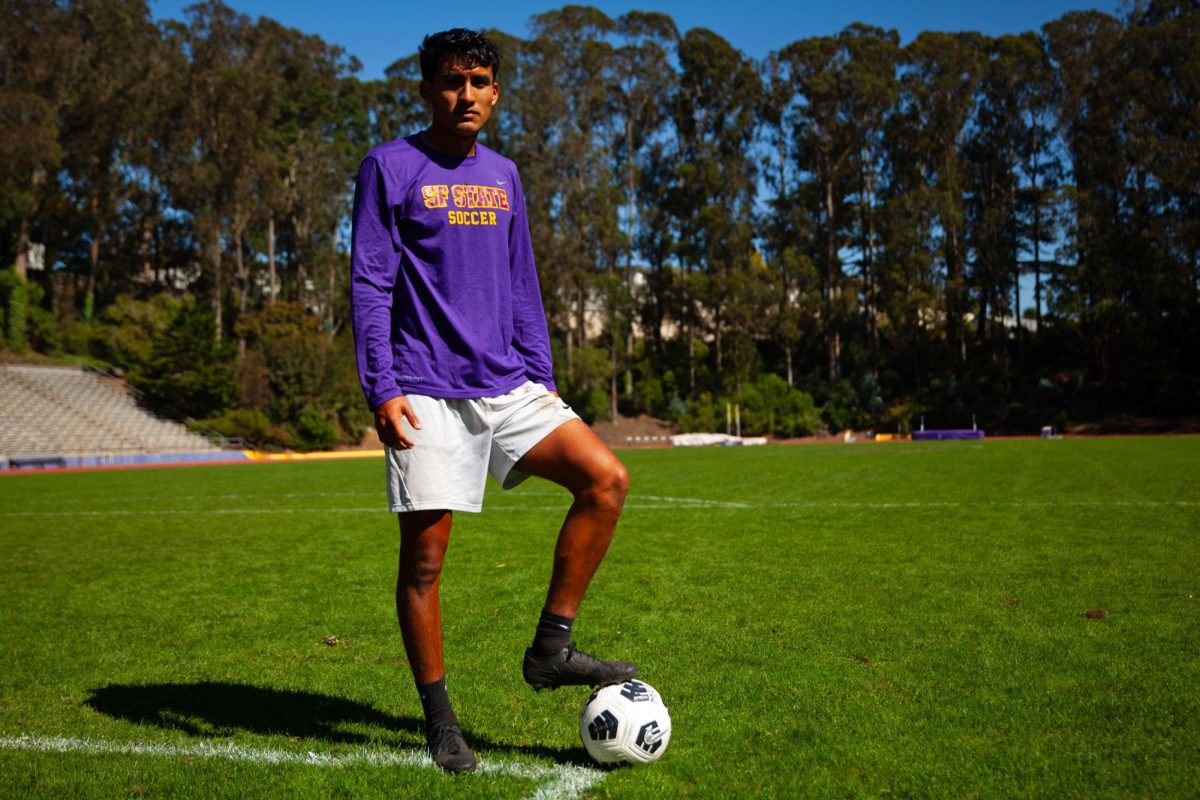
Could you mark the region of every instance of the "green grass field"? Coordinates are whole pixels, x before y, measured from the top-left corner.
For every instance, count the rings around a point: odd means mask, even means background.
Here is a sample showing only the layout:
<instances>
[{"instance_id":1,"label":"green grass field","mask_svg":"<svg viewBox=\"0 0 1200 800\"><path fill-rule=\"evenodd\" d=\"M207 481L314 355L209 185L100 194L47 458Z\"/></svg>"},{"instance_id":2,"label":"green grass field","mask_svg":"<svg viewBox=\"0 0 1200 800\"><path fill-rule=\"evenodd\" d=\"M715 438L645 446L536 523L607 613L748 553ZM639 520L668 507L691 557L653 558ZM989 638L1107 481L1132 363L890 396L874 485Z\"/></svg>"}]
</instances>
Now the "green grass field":
<instances>
[{"instance_id":1,"label":"green grass field","mask_svg":"<svg viewBox=\"0 0 1200 800\"><path fill-rule=\"evenodd\" d=\"M579 744L576 719L587 690L534 694L521 680L520 663L543 600L552 545L568 496L550 484L531 482L508 494L490 485L483 515L458 514L442 587L450 693L484 768L474 775L447 777L421 761L419 709L391 608L397 538L395 518L383 510L382 465L374 460L7 476L0 485L0 797L631 797L1197 797L1200 778L1200 437L622 451L633 485L617 538L577 619L576 641L597 655L634 659L670 705L675 731L663 760L647 767L594 771Z\"/></svg>"}]
</instances>

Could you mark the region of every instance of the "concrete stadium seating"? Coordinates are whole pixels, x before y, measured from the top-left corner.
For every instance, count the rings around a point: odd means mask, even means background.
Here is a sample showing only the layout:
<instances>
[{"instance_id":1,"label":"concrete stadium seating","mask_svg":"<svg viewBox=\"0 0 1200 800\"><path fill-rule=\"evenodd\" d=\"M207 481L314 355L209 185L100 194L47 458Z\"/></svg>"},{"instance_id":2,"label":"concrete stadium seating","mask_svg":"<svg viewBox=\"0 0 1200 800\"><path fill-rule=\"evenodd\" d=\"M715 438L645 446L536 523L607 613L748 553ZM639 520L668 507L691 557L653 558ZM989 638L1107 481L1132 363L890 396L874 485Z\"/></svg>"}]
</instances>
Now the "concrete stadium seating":
<instances>
[{"instance_id":1,"label":"concrete stadium seating","mask_svg":"<svg viewBox=\"0 0 1200 800\"><path fill-rule=\"evenodd\" d=\"M184 425L158 417L138 405L132 393L118 381L76 368L0 364L0 457L50 457L63 454L190 451L195 452L220 450L203 436L188 431Z\"/></svg>"}]
</instances>

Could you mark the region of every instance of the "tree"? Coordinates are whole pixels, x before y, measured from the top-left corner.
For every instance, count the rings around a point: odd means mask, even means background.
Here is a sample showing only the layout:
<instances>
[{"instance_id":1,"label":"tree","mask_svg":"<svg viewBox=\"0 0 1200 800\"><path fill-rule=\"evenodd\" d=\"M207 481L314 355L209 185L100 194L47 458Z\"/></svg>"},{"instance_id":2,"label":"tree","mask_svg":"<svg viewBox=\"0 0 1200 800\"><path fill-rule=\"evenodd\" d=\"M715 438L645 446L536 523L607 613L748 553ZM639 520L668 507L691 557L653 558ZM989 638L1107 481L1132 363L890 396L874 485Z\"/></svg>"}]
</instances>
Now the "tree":
<instances>
[{"instance_id":1,"label":"tree","mask_svg":"<svg viewBox=\"0 0 1200 800\"><path fill-rule=\"evenodd\" d=\"M163 60L154 57L161 41L144 0L77 0L69 6L65 21L76 44L72 51L77 79L71 83L71 98L60 116L66 154L67 190L85 222L88 260L84 299L84 319L92 319L97 279L103 265L102 248L124 207L137 191L135 160L143 157L150 144L152 119L159 113L157 88L167 81ZM129 58L129 52L139 53L139 59Z\"/></svg>"},{"instance_id":2,"label":"tree","mask_svg":"<svg viewBox=\"0 0 1200 800\"><path fill-rule=\"evenodd\" d=\"M270 227L277 217L287 220L293 281L291 298L320 309L325 331L331 335L345 323L341 259L337 257L338 230L349 213L354 168L370 139L370 123L361 92L352 77L361 66L341 48L268 20L259 20L258 33L269 56L269 72L282 78L275 86L277 111L269 132L270 161L261 180ZM271 301L277 293L271 283ZM314 294L308 294L311 281Z\"/></svg>"},{"instance_id":3,"label":"tree","mask_svg":"<svg viewBox=\"0 0 1200 800\"><path fill-rule=\"evenodd\" d=\"M552 335L564 342L567 393L580 397L601 388L607 369L596 374L596 359L589 357L589 300L603 275L616 267L621 249L619 222L620 186L611 181L612 114L614 49L608 38L613 30L613 21L595 8L568 5L559 10L536 15L530 24L535 37L527 45L528 60L522 68L523 84L520 109L523 134L518 150L534 248L540 262L544 300Z\"/></svg>"},{"instance_id":4,"label":"tree","mask_svg":"<svg viewBox=\"0 0 1200 800\"><path fill-rule=\"evenodd\" d=\"M612 286L609 297L622 299L620 303L611 302L609 312L611 371L609 391L611 415L615 420L617 413L619 361L619 328L624 331L624 396L630 398L633 392L632 363L634 346L634 254L639 235L638 222L647 209L639 204L639 187L647 155L647 147L655 135L661 131L667 118L663 96L671 89L663 86L662 76L670 72L669 54L680 36L673 21L666 14L631 11L616 20L615 27L620 43L614 54L615 65L614 102L621 127L618 140L613 148L614 170L624 176L625 212L625 235L623 243L625 264L623 292Z\"/></svg>"},{"instance_id":5,"label":"tree","mask_svg":"<svg viewBox=\"0 0 1200 800\"><path fill-rule=\"evenodd\" d=\"M846 311L846 285L841 253L846 241L843 231L851 225L849 195L857 194L859 216L860 269L864 286L869 336L877 341L875 285L875 207L883 125L896 94L894 71L899 39L897 34L855 23L836 37L819 37L798 41L780 51L779 59L787 77L802 99L791 108L793 151L800 160L799 173L812 175L809 213L823 228L823 247L814 251L821 276L822 314L829 382L836 383L841 377L841 329Z\"/></svg>"},{"instance_id":6,"label":"tree","mask_svg":"<svg viewBox=\"0 0 1200 800\"><path fill-rule=\"evenodd\" d=\"M428 119L424 103L419 94L418 87L421 78L417 53L397 60L387 67L383 81L368 81L359 83L363 104L368 111L372 125L371 130L371 140L376 143L391 141L410 134L421 128Z\"/></svg>"},{"instance_id":7,"label":"tree","mask_svg":"<svg viewBox=\"0 0 1200 800\"><path fill-rule=\"evenodd\" d=\"M967 252L965 233L967 175L961 139L974 112L978 86L984 63L985 38L976 33L947 34L924 32L902 50L902 108L900 112L910 164L906 167L921 185L922 202L930 217L931 231L938 231L937 251L944 296L943 324L952 359L960 366L966 359L965 319L969 309L966 278Z\"/></svg>"},{"instance_id":8,"label":"tree","mask_svg":"<svg viewBox=\"0 0 1200 800\"><path fill-rule=\"evenodd\" d=\"M230 345L218 340L214 333L215 318L204 306L189 298L178 309L169 327L155 335L147 364L136 366L129 374L130 383L143 392L152 402L174 413L194 418L201 418L227 407L236 395L235 358Z\"/></svg>"},{"instance_id":9,"label":"tree","mask_svg":"<svg viewBox=\"0 0 1200 800\"><path fill-rule=\"evenodd\" d=\"M68 101L68 92L73 76L69 57L73 50L65 13L59 3L49 0L12 0L0 14L0 224L0 259L13 263L20 278L26 278L27 255L40 211L51 201L56 188L53 178L64 155L58 116Z\"/></svg>"},{"instance_id":10,"label":"tree","mask_svg":"<svg viewBox=\"0 0 1200 800\"><path fill-rule=\"evenodd\" d=\"M751 265L755 168L750 152L756 125L755 113L762 85L752 63L716 33L703 29L692 29L679 41L680 87L674 98L674 122L678 140L667 203L676 227L676 254L683 268L684 332L688 347L689 395L697 392L695 340L701 325L711 328L713 336L714 369L719 377L724 367L724 347L732 274Z\"/></svg>"},{"instance_id":11,"label":"tree","mask_svg":"<svg viewBox=\"0 0 1200 800\"><path fill-rule=\"evenodd\" d=\"M1036 54L1030 51L1022 62L1021 111L1023 123L1018 148L1024 182L1017 195L1019 237L1029 258L1025 263L1032 270L1034 277L1034 308L1035 332L1041 333L1045 294L1043 280L1047 263L1042 254L1057 242L1060 222L1058 191L1064 175L1055 112L1054 75L1044 36L1038 36Z\"/></svg>"},{"instance_id":12,"label":"tree","mask_svg":"<svg viewBox=\"0 0 1200 800\"><path fill-rule=\"evenodd\" d=\"M856 124L857 147L854 160L858 185L854 193L857 212L858 264L862 288L864 313L871 354L872 369L878 371L880 364L880 345L877 261L879 248L878 221L881 190L880 184L887 167L884 161L886 151L884 137L887 119L897 103L899 91L896 70L899 53L899 38L896 32L857 24L849 27L839 36L848 53L845 82L850 119Z\"/></svg>"},{"instance_id":13,"label":"tree","mask_svg":"<svg viewBox=\"0 0 1200 800\"><path fill-rule=\"evenodd\" d=\"M1132 9L1122 41L1125 61L1120 77L1128 102L1121 123L1132 178L1124 183L1141 262L1130 300L1139 323L1128 354L1130 379L1137 397L1161 413L1179 413L1191 409L1200 394L1200 384L1195 367L1195 348L1200 345L1200 152L1195 135L1200 123L1200 6L1193 0L1154 0ZM1153 383L1137 380L1149 364L1157 378Z\"/></svg>"},{"instance_id":14,"label":"tree","mask_svg":"<svg viewBox=\"0 0 1200 800\"><path fill-rule=\"evenodd\" d=\"M249 19L216 0L210 0L188 8L189 24L170 23L168 29L172 41L186 59L179 80L182 87L174 113L180 124L169 147L174 157L170 179L175 200L190 213L206 261L208 289L214 321L213 335L220 342L224 326L224 296L228 282L223 263L227 224L233 236L235 253L241 253L240 235L253 211L254 185L270 121L274 119L273 97L267 72L268 52L263 38L256 36Z\"/></svg>"},{"instance_id":15,"label":"tree","mask_svg":"<svg viewBox=\"0 0 1200 800\"><path fill-rule=\"evenodd\" d=\"M1072 221L1068 231L1070 250L1074 257L1070 271L1057 277L1060 289L1055 308L1078 327L1083 342L1091 342L1102 388L1111 389L1115 376L1116 344L1128 322L1125 301L1136 280L1135 271L1125 261L1125 225L1121 207L1122 186L1127 177L1124 150L1115 139L1125 99L1116 89L1121 31L1119 20L1098 12L1072 12L1045 26L1048 48L1057 68L1058 116L1071 162Z\"/></svg>"},{"instance_id":16,"label":"tree","mask_svg":"<svg viewBox=\"0 0 1200 800\"><path fill-rule=\"evenodd\" d=\"M1029 93L1032 87L1031 74L1041 60L1041 48L1035 35L1004 36L989 42L987 66L982 73L976 119L964 148L970 176L967 209L967 238L974 255L972 275L978 297L977 336L980 341L990 340L993 360L1001 359L1006 335L1003 318L1019 319L1020 279L1018 197Z\"/></svg>"},{"instance_id":17,"label":"tree","mask_svg":"<svg viewBox=\"0 0 1200 800\"><path fill-rule=\"evenodd\" d=\"M794 111L789 110L798 95L778 53L771 53L761 67L764 73L764 87L757 112L763 138L764 162L773 166L764 169L761 174L762 181L774 195L767 199L767 209L758 217L757 230L774 281L764 302L767 336L783 352L786 383L790 388L795 385L795 353L798 342L821 318L820 285L808 244L813 238L811 220L803 211L800 201L799 177L793 182L791 174L801 175L802 166L793 153Z\"/></svg>"}]
</instances>

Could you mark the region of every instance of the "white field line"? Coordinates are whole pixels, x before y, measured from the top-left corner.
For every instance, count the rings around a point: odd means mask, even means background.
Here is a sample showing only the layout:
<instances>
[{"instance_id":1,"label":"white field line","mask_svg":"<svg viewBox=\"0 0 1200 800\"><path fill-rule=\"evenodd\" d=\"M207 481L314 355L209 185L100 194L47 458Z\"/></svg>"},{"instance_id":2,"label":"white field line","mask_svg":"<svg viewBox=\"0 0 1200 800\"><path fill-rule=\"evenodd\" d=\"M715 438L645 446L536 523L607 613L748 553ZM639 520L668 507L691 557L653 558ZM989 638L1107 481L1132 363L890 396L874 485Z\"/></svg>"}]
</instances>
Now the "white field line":
<instances>
[{"instance_id":1,"label":"white field line","mask_svg":"<svg viewBox=\"0 0 1200 800\"><path fill-rule=\"evenodd\" d=\"M700 508L730 508L747 509L753 507L761 507L760 505L747 503L693 498L683 498L664 496L637 495L634 499L635 504L641 501L649 501L670 506L688 506Z\"/></svg>"},{"instance_id":2,"label":"white field line","mask_svg":"<svg viewBox=\"0 0 1200 800\"><path fill-rule=\"evenodd\" d=\"M170 499L184 501L245 500L320 497L379 497L383 494L382 489L378 491L343 491L331 492L319 491L254 493L194 494L188 495L172 494ZM125 502L138 501L155 501L163 499L163 495L114 495L103 499ZM56 498L55 502L76 505L92 502L90 498L73 497L69 498Z\"/></svg>"},{"instance_id":3,"label":"white field line","mask_svg":"<svg viewBox=\"0 0 1200 800\"><path fill-rule=\"evenodd\" d=\"M1067 500L949 501L837 501L814 500L770 503L765 505L776 508L881 508L912 508L916 509L939 508L977 508L984 507L1007 508L1102 508L1125 507L1133 508L1188 507L1200 506L1200 501L1184 500L1143 500L1125 501L1103 500Z\"/></svg>"},{"instance_id":4,"label":"white field line","mask_svg":"<svg viewBox=\"0 0 1200 800\"><path fill-rule=\"evenodd\" d=\"M244 747L232 744L199 743L184 745L136 742L109 742L87 738L20 736L0 738L0 750L29 751L47 753L113 754L178 758L183 757L223 759L229 761L271 765L304 765L318 767L339 767L351 765L382 767L404 766L437 769L424 751L363 749L339 753L302 752ZM567 800L578 797L605 777L605 773L597 769L574 765L541 766L493 759L481 759L478 773L529 780L537 785L528 800Z\"/></svg>"},{"instance_id":5,"label":"white field line","mask_svg":"<svg viewBox=\"0 0 1200 800\"><path fill-rule=\"evenodd\" d=\"M1200 506L1200 501L1192 500L1069 500L951 501L848 501L822 500L745 503L688 498L642 496L625 504L625 510L690 510L801 509L815 510L832 509L915 509L996 508L1024 509L1029 508L1194 508ZM367 507L336 507L304 508L289 506L266 508L124 509L11 510L0 513L0 517L91 517L150 516L322 514L388 514L386 507L381 504ZM567 504L528 504L503 500L490 502L485 509L508 512L565 512Z\"/></svg>"}]
</instances>

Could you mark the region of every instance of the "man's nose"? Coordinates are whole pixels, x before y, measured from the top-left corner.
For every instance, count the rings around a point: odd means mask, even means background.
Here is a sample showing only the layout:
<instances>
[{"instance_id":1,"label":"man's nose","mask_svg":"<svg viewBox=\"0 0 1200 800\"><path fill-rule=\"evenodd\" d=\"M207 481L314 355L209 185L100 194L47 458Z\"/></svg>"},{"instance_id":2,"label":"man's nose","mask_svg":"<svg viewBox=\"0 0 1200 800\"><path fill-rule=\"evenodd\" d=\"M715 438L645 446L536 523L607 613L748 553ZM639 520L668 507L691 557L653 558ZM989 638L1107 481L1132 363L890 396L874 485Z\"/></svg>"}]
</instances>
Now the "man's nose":
<instances>
[{"instance_id":1,"label":"man's nose","mask_svg":"<svg viewBox=\"0 0 1200 800\"><path fill-rule=\"evenodd\" d=\"M478 90L473 85L469 80L464 86L460 96L463 101L473 104Z\"/></svg>"}]
</instances>

